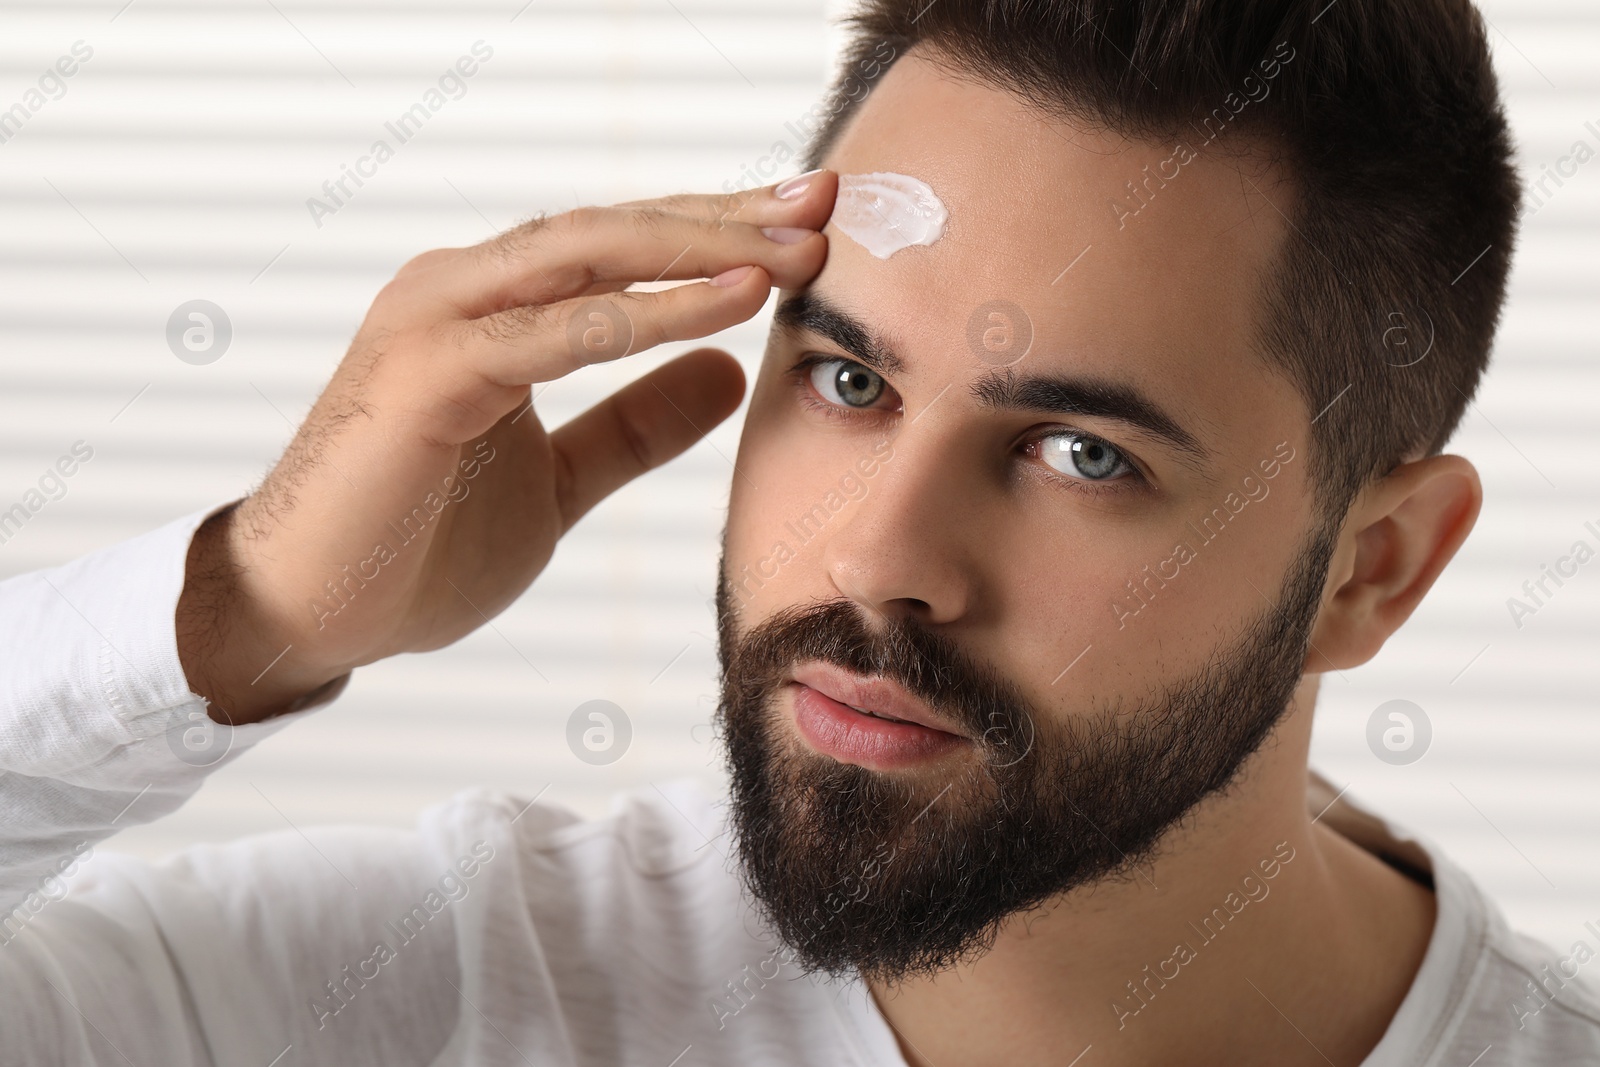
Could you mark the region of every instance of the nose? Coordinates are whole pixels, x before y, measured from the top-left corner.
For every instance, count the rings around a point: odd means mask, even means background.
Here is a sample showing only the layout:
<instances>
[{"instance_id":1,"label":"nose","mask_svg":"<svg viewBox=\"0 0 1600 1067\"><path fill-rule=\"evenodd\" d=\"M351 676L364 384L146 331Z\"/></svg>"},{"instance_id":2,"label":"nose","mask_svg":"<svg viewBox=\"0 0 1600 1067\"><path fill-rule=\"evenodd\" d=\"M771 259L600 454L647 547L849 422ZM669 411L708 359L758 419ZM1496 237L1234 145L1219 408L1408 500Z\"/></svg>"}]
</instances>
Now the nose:
<instances>
[{"instance_id":1,"label":"nose","mask_svg":"<svg viewBox=\"0 0 1600 1067\"><path fill-rule=\"evenodd\" d=\"M907 613L926 624L949 623L966 615L973 606L978 575L970 555L972 538L977 535L970 492L962 487L963 473L952 441L903 429L894 440L894 449L863 499L852 508L848 521L834 531L823 548L822 564L838 592L877 614Z\"/></svg>"}]
</instances>

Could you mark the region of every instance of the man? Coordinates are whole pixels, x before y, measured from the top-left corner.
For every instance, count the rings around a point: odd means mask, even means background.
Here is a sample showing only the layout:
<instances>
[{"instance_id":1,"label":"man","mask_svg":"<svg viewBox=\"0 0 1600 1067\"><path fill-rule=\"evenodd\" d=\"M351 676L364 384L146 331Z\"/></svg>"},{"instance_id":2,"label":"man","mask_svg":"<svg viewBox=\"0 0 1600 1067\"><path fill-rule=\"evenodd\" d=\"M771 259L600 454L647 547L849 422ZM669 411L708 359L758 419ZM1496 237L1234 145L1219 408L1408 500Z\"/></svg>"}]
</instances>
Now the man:
<instances>
[{"instance_id":1,"label":"man","mask_svg":"<svg viewBox=\"0 0 1600 1067\"><path fill-rule=\"evenodd\" d=\"M1518 196L1481 22L1463 0L1255 4L868 0L805 175L738 197L681 196L543 218L480 246L419 255L378 296L349 353L279 464L244 500L5 587L5 870L4 1063L262 1064L1567 1064L1600 1058L1600 1002L1576 959L1515 936L1459 868L1328 790L1306 767L1319 676L1366 662L1405 621L1471 530L1482 500L1474 468L1442 451L1485 365L1503 295ZM665 462L738 406L745 383L731 356L705 349L678 358L552 433L529 407L530 385L667 341L702 336L754 315L776 285L780 301L737 457L719 577L720 724L732 779L726 803L681 788L639 792L599 823L520 797L474 792L425 814L414 834L336 828L188 851L159 866L92 852L118 825L179 806L204 777L187 738L226 735L231 756L326 705L357 666L458 640L520 595L579 516L623 482ZM1428 319L1435 343L1421 359L1386 335L1394 314ZM664 266L678 288L630 293ZM65 900L52 886L86 866Z\"/></svg>"}]
</instances>

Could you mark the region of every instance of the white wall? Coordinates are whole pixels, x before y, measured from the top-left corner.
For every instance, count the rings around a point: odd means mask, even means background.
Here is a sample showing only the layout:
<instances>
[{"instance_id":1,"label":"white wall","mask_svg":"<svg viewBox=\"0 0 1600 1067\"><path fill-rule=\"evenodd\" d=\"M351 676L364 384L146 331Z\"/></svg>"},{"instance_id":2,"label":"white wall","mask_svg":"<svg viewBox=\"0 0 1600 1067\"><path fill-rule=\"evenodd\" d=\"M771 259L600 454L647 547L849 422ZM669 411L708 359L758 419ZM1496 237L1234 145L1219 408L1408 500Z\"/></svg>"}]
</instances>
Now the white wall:
<instances>
[{"instance_id":1,"label":"white wall","mask_svg":"<svg viewBox=\"0 0 1600 1067\"><path fill-rule=\"evenodd\" d=\"M821 91L836 36L824 23L824 0L433 2L34 2L0 13L0 108L8 107L78 40L94 50L82 69L0 149L0 509L17 500L73 441L88 441L95 457L0 553L0 577L54 563L244 492L276 456L336 362L376 289L416 250L474 242L535 212L721 186L780 141ZM1328 678L1315 748L1317 764L1341 786L1446 845L1528 930L1566 945L1600 912L1600 734L1594 693L1600 680L1600 561L1587 566L1518 630L1504 603L1523 583L1600 521L1600 377L1592 342L1600 244L1600 163L1592 163L1527 222L1495 366L1456 443L1483 470L1488 500L1477 532L1414 620L1370 666ZM417 809L476 783L521 788L598 815L615 790L686 774L721 780L706 728L715 688L711 595L715 548L742 412L681 459L602 504L565 540L537 585L490 627L448 650L362 669L343 700L218 773L184 811L118 837L116 847L148 855L259 830L350 820L409 826ZM1581 138L1600 150L1600 69L1600 13L1580 0L1499 0L1488 8L1523 164L1536 174ZM478 74L338 212L315 225L305 204L479 39L495 50ZM567 714L594 697L622 705L636 730L629 753L608 768L581 764L564 743ZM185 365L166 348L165 322L176 305L200 297L223 306L236 331L229 352L209 366ZM1431 751L1410 767L1380 763L1364 741L1368 714L1391 697L1415 700L1435 728ZM539 412L553 426L684 345L562 380L540 397ZM765 334L765 317L717 338L754 369Z\"/></svg>"}]
</instances>

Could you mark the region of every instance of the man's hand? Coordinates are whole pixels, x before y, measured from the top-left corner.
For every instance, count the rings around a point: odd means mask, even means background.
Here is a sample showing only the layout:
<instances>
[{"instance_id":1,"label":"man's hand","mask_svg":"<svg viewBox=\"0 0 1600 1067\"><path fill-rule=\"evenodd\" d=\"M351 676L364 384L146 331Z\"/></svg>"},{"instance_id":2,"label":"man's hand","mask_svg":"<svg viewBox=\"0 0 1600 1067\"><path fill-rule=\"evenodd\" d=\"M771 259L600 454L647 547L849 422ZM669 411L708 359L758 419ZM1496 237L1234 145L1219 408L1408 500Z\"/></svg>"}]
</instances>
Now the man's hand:
<instances>
[{"instance_id":1,"label":"man's hand","mask_svg":"<svg viewBox=\"0 0 1600 1067\"><path fill-rule=\"evenodd\" d=\"M181 662L192 687L212 703L212 718L237 724L268 717L332 678L386 656L448 646L505 608L544 569L558 539L597 502L629 480L675 457L738 407L745 387L740 365L726 352L706 348L679 356L549 433L530 406L531 385L666 342L705 336L747 319L761 309L772 286L801 287L819 271L826 257L825 225L837 194L837 175L823 170L797 195L779 199L772 187L727 197L685 195L602 208L588 207L531 222L474 247L429 251L408 262L378 295L345 358L276 466L255 493L204 523L193 540L176 619ZM623 292L634 281L713 279L656 292Z\"/></svg>"}]
</instances>

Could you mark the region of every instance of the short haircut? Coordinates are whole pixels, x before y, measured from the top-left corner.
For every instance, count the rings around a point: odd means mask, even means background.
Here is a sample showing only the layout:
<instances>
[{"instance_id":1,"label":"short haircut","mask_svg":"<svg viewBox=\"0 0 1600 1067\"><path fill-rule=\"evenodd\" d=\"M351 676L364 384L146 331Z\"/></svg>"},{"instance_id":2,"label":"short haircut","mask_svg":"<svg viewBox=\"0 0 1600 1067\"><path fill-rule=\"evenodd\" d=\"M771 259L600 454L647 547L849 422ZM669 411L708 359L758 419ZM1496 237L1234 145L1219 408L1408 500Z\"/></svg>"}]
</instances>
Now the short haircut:
<instances>
[{"instance_id":1,"label":"short haircut","mask_svg":"<svg viewBox=\"0 0 1600 1067\"><path fill-rule=\"evenodd\" d=\"M1409 457L1438 453L1454 432L1485 368L1504 297L1521 196L1482 19L1466 0L863 0L845 20L846 47L824 120L805 152L806 167L819 166L878 77L910 49L973 81L1011 92L1044 115L1195 151L1259 152L1286 168L1296 194L1285 208L1285 244L1262 291L1255 347L1300 391L1312 420L1309 468L1325 520L1340 520L1356 493Z\"/></svg>"}]
</instances>

